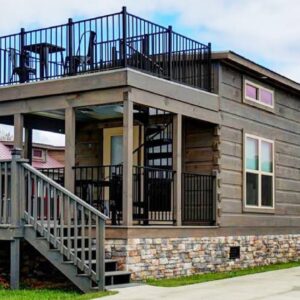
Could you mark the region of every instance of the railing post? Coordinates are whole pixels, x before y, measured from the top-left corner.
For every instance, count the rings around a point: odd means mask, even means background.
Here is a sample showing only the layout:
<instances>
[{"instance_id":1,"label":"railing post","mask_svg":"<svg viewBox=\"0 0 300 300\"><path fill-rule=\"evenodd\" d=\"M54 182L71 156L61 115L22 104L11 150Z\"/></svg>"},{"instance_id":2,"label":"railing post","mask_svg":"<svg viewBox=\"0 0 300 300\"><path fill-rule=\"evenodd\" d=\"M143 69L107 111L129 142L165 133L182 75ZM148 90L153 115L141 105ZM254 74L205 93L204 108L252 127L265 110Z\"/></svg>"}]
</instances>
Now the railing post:
<instances>
[{"instance_id":1,"label":"railing post","mask_svg":"<svg viewBox=\"0 0 300 300\"><path fill-rule=\"evenodd\" d=\"M68 50L69 68L69 75L73 75L75 72L74 68L73 51L73 22L72 18L69 18L68 21L68 31L67 40Z\"/></svg>"},{"instance_id":2,"label":"railing post","mask_svg":"<svg viewBox=\"0 0 300 300\"><path fill-rule=\"evenodd\" d=\"M172 80L172 50L173 52L172 47L172 26L168 26L168 76L169 80Z\"/></svg>"},{"instance_id":3,"label":"railing post","mask_svg":"<svg viewBox=\"0 0 300 300\"><path fill-rule=\"evenodd\" d=\"M207 71L207 89L210 93L212 88L211 86L212 78L212 74L211 57L211 43L208 43L208 50L207 61L208 59L207 66L208 70Z\"/></svg>"},{"instance_id":4,"label":"railing post","mask_svg":"<svg viewBox=\"0 0 300 300\"><path fill-rule=\"evenodd\" d=\"M96 273L97 278L97 282L99 290L104 290L105 288L105 249L104 251L105 245L105 221L97 217L97 223L96 232L97 236L96 241L97 245L96 246L97 250L96 252L97 268Z\"/></svg>"},{"instance_id":5,"label":"railing post","mask_svg":"<svg viewBox=\"0 0 300 300\"><path fill-rule=\"evenodd\" d=\"M123 67L127 67L127 10L126 6L123 6L122 9L122 41L123 39L122 45L123 63Z\"/></svg>"},{"instance_id":6,"label":"railing post","mask_svg":"<svg viewBox=\"0 0 300 300\"><path fill-rule=\"evenodd\" d=\"M25 62L25 54L24 50L25 42L25 29L23 28L21 28L20 35L20 67L21 71L19 81L20 79L20 83L22 83L26 82L27 77L26 79Z\"/></svg>"},{"instance_id":7,"label":"railing post","mask_svg":"<svg viewBox=\"0 0 300 300\"><path fill-rule=\"evenodd\" d=\"M21 158L21 149L17 148L14 148L11 153L12 154L11 173L11 225L16 228L20 226L21 222L21 214L20 210L21 204L21 200L23 195L21 195L21 181L18 162Z\"/></svg>"},{"instance_id":8,"label":"railing post","mask_svg":"<svg viewBox=\"0 0 300 300\"><path fill-rule=\"evenodd\" d=\"M213 193L212 197L213 203L213 213L212 211L213 220L214 224L218 225L219 223L219 215L220 209L219 205L220 201L220 174L218 170L213 170L212 175L214 176L213 181Z\"/></svg>"}]
</instances>

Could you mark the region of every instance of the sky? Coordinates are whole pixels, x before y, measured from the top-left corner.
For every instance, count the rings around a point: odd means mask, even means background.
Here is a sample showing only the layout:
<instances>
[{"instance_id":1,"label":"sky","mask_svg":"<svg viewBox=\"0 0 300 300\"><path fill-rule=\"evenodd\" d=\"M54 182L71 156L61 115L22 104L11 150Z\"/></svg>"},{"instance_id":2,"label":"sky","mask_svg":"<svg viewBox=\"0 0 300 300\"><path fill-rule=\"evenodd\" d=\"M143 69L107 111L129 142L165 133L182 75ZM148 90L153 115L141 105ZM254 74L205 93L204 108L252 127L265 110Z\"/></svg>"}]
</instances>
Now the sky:
<instances>
[{"instance_id":1,"label":"sky","mask_svg":"<svg viewBox=\"0 0 300 300\"><path fill-rule=\"evenodd\" d=\"M169 0L91 0L0 0L1 9L0 26L0 35L18 32L22 26L29 31L29 29L65 23L69 17L78 20L120 11L122 6L127 6L127 10L132 13L165 26L172 25L174 30L204 43L211 42L213 51L232 50L248 58L300 83L300 28L299 24L300 6L300 0ZM38 142L52 141L61 145L63 138L54 139L43 133L35 133L34 138Z\"/></svg>"}]
</instances>

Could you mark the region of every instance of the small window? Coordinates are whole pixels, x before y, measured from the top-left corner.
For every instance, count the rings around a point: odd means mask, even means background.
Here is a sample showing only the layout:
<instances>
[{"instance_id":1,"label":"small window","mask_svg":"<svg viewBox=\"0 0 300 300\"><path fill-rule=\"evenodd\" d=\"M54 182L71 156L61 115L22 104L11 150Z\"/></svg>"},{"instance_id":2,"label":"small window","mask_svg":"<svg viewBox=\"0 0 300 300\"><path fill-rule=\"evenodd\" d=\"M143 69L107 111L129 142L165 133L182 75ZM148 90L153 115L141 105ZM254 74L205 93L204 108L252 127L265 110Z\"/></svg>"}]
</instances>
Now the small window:
<instances>
[{"instance_id":1,"label":"small window","mask_svg":"<svg viewBox=\"0 0 300 300\"><path fill-rule=\"evenodd\" d=\"M33 152L33 157L39 158L43 158L43 150L39 149L34 149Z\"/></svg>"},{"instance_id":2,"label":"small window","mask_svg":"<svg viewBox=\"0 0 300 300\"><path fill-rule=\"evenodd\" d=\"M274 142L266 139L250 135L245 135L245 202L246 207L269 208L274 208Z\"/></svg>"},{"instance_id":3,"label":"small window","mask_svg":"<svg viewBox=\"0 0 300 300\"><path fill-rule=\"evenodd\" d=\"M245 99L248 100L258 103L262 105L267 106L273 108L274 106L274 93L273 91L248 81L249 80L245 80Z\"/></svg>"}]
</instances>

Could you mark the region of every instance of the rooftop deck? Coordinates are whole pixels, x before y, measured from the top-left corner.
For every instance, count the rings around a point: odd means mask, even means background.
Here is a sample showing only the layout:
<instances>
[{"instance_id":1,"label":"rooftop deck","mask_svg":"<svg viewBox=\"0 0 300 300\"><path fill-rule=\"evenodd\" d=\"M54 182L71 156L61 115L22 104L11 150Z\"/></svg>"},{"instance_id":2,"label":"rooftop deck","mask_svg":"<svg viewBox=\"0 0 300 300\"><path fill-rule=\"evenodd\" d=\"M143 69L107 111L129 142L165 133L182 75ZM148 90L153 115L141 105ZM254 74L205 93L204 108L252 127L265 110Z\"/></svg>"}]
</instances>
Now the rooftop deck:
<instances>
[{"instance_id":1,"label":"rooftop deck","mask_svg":"<svg viewBox=\"0 0 300 300\"><path fill-rule=\"evenodd\" d=\"M205 45L177 33L173 31L171 26L166 28L133 15L127 12L124 6L122 11L117 13L90 19L74 22L70 18L66 24L28 31L21 29L20 33L0 37L0 87L14 84L39 81L127 67L133 68L159 77L206 90L211 92L211 44Z\"/></svg>"}]
</instances>

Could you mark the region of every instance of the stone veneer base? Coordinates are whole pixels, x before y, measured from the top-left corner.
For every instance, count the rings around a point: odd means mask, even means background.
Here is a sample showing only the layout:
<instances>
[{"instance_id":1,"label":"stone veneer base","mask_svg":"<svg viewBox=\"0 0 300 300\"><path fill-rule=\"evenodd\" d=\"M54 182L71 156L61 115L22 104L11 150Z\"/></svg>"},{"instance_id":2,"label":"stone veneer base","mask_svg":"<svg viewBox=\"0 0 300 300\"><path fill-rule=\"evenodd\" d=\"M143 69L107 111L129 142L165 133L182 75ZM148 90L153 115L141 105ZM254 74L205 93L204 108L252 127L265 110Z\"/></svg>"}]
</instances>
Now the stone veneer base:
<instances>
[{"instance_id":1,"label":"stone veneer base","mask_svg":"<svg viewBox=\"0 0 300 300\"><path fill-rule=\"evenodd\" d=\"M290 234L292 235L273 235L249 236L204 237L172 238L106 239L106 258L113 258L118 260L120 269L127 270L132 272L132 279L137 281L149 278L166 278L203 273L228 271L245 268L295 260L300 259L300 235ZM240 259L229 259L230 247L240 245Z\"/></svg>"}]
</instances>

